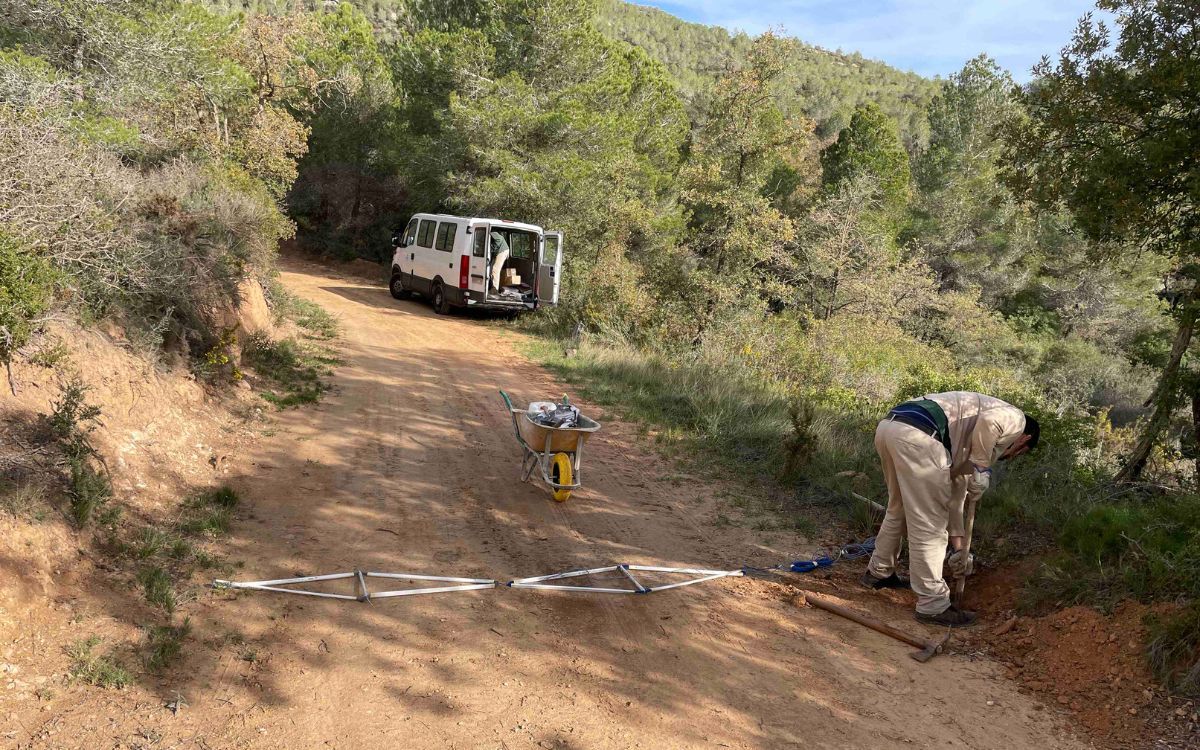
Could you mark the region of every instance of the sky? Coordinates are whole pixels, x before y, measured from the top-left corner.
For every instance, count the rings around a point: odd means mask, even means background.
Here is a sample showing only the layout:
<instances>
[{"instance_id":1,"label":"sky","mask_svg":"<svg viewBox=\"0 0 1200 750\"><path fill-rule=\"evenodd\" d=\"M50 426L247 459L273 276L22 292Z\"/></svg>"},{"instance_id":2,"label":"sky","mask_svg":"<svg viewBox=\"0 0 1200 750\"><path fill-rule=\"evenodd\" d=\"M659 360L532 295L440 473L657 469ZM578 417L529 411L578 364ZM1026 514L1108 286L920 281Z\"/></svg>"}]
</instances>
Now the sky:
<instances>
[{"instance_id":1,"label":"sky","mask_svg":"<svg viewBox=\"0 0 1200 750\"><path fill-rule=\"evenodd\" d=\"M1031 67L1046 53L1053 58L1069 40L1080 17L1094 8L1094 0L633 0L639 4L656 6L685 20L753 33L777 27L806 43L844 52L860 52L863 56L927 76L946 76L959 70L965 61L985 51L1022 82L1029 80Z\"/></svg>"}]
</instances>

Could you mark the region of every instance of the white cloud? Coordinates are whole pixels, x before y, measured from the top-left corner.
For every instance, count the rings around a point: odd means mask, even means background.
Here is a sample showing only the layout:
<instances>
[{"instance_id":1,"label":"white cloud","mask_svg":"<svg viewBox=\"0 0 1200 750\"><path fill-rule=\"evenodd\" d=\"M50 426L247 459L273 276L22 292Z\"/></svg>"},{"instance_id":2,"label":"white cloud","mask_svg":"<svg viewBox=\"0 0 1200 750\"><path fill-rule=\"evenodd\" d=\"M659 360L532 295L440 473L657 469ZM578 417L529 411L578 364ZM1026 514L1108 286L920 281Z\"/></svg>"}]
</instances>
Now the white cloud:
<instances>
[{"instance_id":1,"label":"white cloud","mask_svg":"<svg viewBox=\"0 0 1200 750\"><path fill-rule=\"evenodd\" d=\"M826 48L861 52L864 56L927 75L947 75L958 70L965 61L985 51L1021 80L1028 80L1030 69L1042 55L1054 56L1070 37L1079 18L1093 9L1093 0L799 0L761 0L753 5L733 0L639 0L690 20L755 33L778 26L805 42Z\"/></svg>"}]
</instances>

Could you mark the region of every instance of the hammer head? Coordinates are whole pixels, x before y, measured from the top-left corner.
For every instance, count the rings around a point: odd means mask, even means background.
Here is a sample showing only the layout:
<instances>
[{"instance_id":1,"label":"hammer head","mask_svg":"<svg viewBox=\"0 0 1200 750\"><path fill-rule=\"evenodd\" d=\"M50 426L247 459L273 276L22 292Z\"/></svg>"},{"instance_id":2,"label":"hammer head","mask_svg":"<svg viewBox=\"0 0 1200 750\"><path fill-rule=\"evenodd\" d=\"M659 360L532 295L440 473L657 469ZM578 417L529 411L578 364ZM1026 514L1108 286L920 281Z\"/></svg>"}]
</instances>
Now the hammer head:
<instances>
[{"instance_id":1,"label":"hammer head","mask_svg":"<svg viewBox=\"0 0 1200 750\"><path fill-rule=\"evenodd\" d=\"M950 631L948 628L946 632L942 637L930 640L926 644L925 648L919 651L910 652L910 657L920 663L924 663L943 651L945 645L950 638Z\"/></svg>"}]
</instances>

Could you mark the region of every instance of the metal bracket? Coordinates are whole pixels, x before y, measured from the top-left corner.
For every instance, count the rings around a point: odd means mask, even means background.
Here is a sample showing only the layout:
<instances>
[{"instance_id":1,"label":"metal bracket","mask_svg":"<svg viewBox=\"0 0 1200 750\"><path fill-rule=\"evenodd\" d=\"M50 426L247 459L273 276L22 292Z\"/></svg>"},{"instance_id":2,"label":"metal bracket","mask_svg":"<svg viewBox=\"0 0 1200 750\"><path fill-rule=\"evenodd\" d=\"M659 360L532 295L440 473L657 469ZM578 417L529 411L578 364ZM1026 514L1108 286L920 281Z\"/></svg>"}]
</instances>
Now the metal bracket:
<instances>
[{"instance_id":1,"label":"metal bracket","mask_svg":"<svg viewBox=\"0 0 1200 750\"><path fill-rule=\"evenodd\" d=\"M357 601L370 603L370 593L367 587L363 571L356 569L355 572L361 593Z\"/></svg>"}]
</instances>

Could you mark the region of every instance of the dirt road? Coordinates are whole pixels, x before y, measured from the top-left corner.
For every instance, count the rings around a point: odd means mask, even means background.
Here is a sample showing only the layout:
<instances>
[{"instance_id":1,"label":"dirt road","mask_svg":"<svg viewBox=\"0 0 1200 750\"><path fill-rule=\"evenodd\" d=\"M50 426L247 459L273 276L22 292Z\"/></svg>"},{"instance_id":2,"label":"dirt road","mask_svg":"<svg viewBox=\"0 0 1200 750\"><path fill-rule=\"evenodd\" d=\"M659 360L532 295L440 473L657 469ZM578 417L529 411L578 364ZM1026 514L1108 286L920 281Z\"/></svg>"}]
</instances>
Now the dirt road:
<instances>
[{"instance_id":1,"label":"dirt road","mask_svg":"<svg viewBox=\"0 0 1200 750\"><path fill-rule=\"evenodd\" d=\"M829 615L792 606L788 588L758 579L728 579L646 596L555 594L512 589L384 600L370 605L264 593L211 596L188 606L200 648L175 679L189 706L175 718L155 706L142 706L148 721L170 725L176 747L339 748L1037 748L1084 747L1061 729L1059 717L1023 695L988 661L949 654L922 666L909 659L906 647ZM424 303L393 301L383 287L295 265L282 278L287 287L338 315L344 332L334 391L318 407L281 414L277 431L232 460L246 508L230 539L229 558L245 561L234 577L254 579L366 569L507 579L617 562L723 567L779 562L808 547L800 538L716 523L717 485L674 475L679 470L648 453L631 428L585 404L606 423L585 458L585 488L565 504L554 504L543 488L518 482L519 453L496 389L504 386L519 403L569 390L517 354L512 333L465 318L435 316ZM904 598L864 595L847 588L844 595L915 631Z\"/></svg>"}]
</instances>

